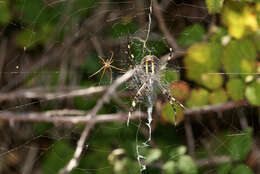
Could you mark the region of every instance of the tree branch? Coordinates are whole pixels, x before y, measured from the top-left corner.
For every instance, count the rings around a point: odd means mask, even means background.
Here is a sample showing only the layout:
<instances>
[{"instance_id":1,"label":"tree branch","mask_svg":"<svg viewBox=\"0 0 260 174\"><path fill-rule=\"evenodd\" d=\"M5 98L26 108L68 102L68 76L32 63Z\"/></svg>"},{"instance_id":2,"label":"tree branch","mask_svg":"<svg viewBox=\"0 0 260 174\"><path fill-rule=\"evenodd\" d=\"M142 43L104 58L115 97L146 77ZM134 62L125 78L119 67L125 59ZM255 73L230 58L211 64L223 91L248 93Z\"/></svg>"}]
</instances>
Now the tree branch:
<instances>
[{"instance_id":1,"label":"tree branch","mask_svg":"<svg viewBox=\"0 0 260 174\"><path fill-rule=\"evenodd\" d=\"M77 89L69 90L65 89L64 91L54 92L56 93L50 93L42 91L37 90L39 89L31 90L33 89L27 90L20 90L8 93L0 93L0 100L10 100L18 98L29 98L27 99L38 98L48 100L58 99L65 98L70 98L80 96L88 96L97 94L105 91L108 88L105 86L96 86L98 87L93 87L82 89Z\"/></svg>"},{"instance_id":2,"label":"tree branch","mask_svg":"<svg viewBox=\"0 0 260 174\"><path fill-rule=\"evenodd\" d=\"M207 105L205 106L192 109L189 109L184 111L185 115L186 115L203 114L211 112L222 112L226 110L242 106L245 106L249 104L244 100L237 102L235 102L231 101L223 104L211 105Z\"/></svg>"},{"instance_id":3,"label":"tree branch","mask_svg":"<svg viewBox=\"0 0 260 174\"><path fill-rule=\"evenodd\" d=\"M159 24L159 27L165 36L167 40L174 49L175 50L179 50L179 48L175 39L171 34L166 25L162 14L160 8L160 7L157 0L153 0L153 2L154 12Z\"/></svg>"},{"instance_id":4,"label":"tree branch","mask_svg":"<svg viewBox=\"0 0 260 174\"><path fill-rule=\"evenodd\" d=\"M11 120L15 121L34 122L47 122L60 123L77 124L100 123L119 121L125 122L127 117L127 113L120 113L99 115L96 117L91 116L91 114L81 110L71 110L66 109L62 110L54 110L40 113L38 112L21 113L6 111L0 111L0 120ZM222 112L226 110L242 106L248 105L247 101L242 101L238 102L228 102L224 104L208 106L201 107L192 109L188 109L184 111L184 114L188 116L199 114L203 114L211 112ZM133 119L142 118L146 118L146 114L139 112L133 112Z\"/></svg>"},{"instance_id":5,"label":"tree branch","mask_svg":"<svg viewBox=\"0 0 260 174\"><path fill-rule=\"evenodd\" d=\"M91 130L95 125L95 123L93 122L87 125L83 131L79 140L78 139L76 150L72 158L66 166L59 171L59 174L67 174L71 172L78 164L79 160L79 158L83 150L84 145L87 138ZM94 118L99 110L100 110L104 103L109 101L112 95L114 94L117 87L126 81L130 78L131 78L135 71L135 69L131 69L133 70L130 70L120 77L116 79L114 83L111 85L103 96L97 103L93 109L91 110L89 115L90 119Z\"/></svg>"},{"instance_id":6,"label":"tree branch","mask_svg":"<svg viewBox=\"0 0 260 174\"><path fill-rule=\"evenodd\" d=\"M27 113L18 113L6 111L0 112L0 120L14 121L29 122L50 122L55 123L76 124L81 124L100 123L105 123L118 121L122 122L126 122L127 121L128 113L124 113L108 114L97 115L96 117L92 117L89 113L85 116L83 116L85 112L84 111L76 110L61 110L59 111L54 112L50 113L49 112L39 113L35 112ZM145 118L148 116L147 115L141 112L134 112L132 115L131 119ZM68 112L71 114L65 114L69 116L61 116L63 112ZM74 116L76 115L82 115L80 116Z\"/></svg>"}]
</instances>

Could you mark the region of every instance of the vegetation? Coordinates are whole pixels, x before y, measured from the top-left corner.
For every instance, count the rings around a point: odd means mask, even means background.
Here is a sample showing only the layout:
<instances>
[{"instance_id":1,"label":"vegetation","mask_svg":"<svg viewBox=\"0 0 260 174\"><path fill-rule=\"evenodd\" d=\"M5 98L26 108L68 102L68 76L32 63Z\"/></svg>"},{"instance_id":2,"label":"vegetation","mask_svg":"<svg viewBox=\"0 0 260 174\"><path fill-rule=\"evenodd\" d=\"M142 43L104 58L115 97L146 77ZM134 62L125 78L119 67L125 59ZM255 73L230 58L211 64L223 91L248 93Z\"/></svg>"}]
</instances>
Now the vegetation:
<instances>
[{"instance_id":1,"label":"vegetation","mask_svg":"<svg viewBox=\"0 0 260 174\"><path fill-rule=\"evenodd\" d=\"M1 103L0 122L0 173L34 173L51 174L62 173L73 157L79 141L85 132L86 143L76 160L79 163L71 168L71 174L91 173L100 174L108 173L127 174L140 173L140 166L137 160L137 147L140 146L140 154L146 158L140 162L148 167L143 173L186 174L206 173L227 174L251 174L260 172L259 150L260 82L260 0L200 0L189 2L171 0L167 1L115 1L76 0L66 1L42 0L0 0L0 99ZM139 103L135 113L129 127L125 124L131 103L138 88L130 80L121 84L113 91L112 87L117 79L135 67L131 66L131 58L139 64L144 56L151 54L161 59L169 56L171 47L173 51L173 56L160 76L162 85L167 88L172 96L186 107L185 110L175 102L177 112L176 116L169 102L158 90L154 102L152 129L152 138L149 142L149 131L146 125L147 102L143 101ZM110 85L111 73L107 68L103 78L102 71L89 78L93 74L103 67L105 63L97 57L108 59L114 53L112 75L113 81ZM151 3L153 11L149 11ZM152 20L149 24L149 14ZM131 47L128 51L128 41ZM102 121L96 121L98 117Z\"/></svg>"}]
</instances>

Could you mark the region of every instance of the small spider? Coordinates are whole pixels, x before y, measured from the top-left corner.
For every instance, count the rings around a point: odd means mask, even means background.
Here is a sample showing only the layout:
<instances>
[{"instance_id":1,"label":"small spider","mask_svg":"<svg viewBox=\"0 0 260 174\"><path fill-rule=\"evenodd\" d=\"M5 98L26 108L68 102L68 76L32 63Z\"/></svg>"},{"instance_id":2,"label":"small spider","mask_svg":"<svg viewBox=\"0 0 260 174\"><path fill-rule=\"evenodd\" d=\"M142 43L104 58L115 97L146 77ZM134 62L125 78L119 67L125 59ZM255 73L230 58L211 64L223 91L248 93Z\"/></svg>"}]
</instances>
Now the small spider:
<instances>
[{"instance_id":1,"label":"small spider","mask_svg":"<svg viewBox=\"0 0 260 174\"><path fill-rule=\"evenodd\" d=\"M103 70L101 77L101 79L103 78L104 74L108 68L110 71L110 84L112 81L112 68L116 69L120 71L124 71L123 70L112 65L113 61L112 61L114 54L113 50L112 52L111 50L111 55L110 59L104 60L102 57L98 56L98 58L102 61L103 65L103 67L102 67L96 72L90 76L88 77L90 78L98 73L102 70Z\"/></svg>"},{"instance_id":2,"label":"small spider","mask_svg":"<svg viewBox=\"0 0 260 174\"><path fill-rule=\"evenodd\" d=\"M159 58L153 55L147 55L142 59L140 64L135 63L135 68L136 70L134 76L134 83L138 85L138 90L132 102L129 113L128 118L128 122L131 115L131 114L134 110L136 106L137 103L142 99L152 98L154 93L154 87L157 87L167 99L171 105L174 112L174 115L176 115L176 109L174 105L174 103L175 103L179 104L182 108L186 108L184 106L173 97L170 94L167 89L166 89L161 85L160 81L160 74L165 67L165 65L161 62ZM129 55L132 61L134 61L134 56L130 52L130 45L128 44L129 51ZM167 60L171 60L173 53L172 49L170 49L170 54Z\"/></svg>"}]
</instances>

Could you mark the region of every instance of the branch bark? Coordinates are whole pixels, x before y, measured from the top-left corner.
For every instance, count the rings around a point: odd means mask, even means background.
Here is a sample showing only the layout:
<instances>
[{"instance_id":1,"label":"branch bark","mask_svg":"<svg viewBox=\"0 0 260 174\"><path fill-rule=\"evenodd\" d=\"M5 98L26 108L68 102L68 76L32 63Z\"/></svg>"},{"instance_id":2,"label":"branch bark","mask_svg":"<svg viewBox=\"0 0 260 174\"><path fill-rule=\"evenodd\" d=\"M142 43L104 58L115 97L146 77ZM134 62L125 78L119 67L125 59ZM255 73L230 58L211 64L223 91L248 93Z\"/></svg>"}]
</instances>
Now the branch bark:
<instances>
[{"instance_id":1,"label":"branch bark","mask_svg":"<svg viewBox=\"0 0 260 174\"><path fill-rule=\"evenodd\" d=\"M118 121L122 122L126 122L128 117L128 113L124 113L106 114L98 115L95 117L93 117L89 114L88 114L84 116L85 111L75 110L61 110L50 113L50 112L39 113L35 112L27 113L18 113L6 111L2 112L0 112L0 120L14 121L29 122L48 122L57 123L72 124L76 124L105 123ZM147 115L141 112L134 112L132 115L131 119L145 118L148 116ZM71 113L67 116L63 115L62 112L66 112ZM82 116L77 116L77 115L81 115Z\"/></svg>"},{"instance_id":2,"label":"branch bark","mask_svg":"<svg viewBox=\"0 0 260 174\"><path fill-rule=\"evenodd\" d=\"M91 116L91 114L81 110L73 110L66 109L62 110L55 110L44 112L34 112L22 113L7 111L0 111L0 120L8 120L28 122L49 122L58 123L77 124L100 123L119 121L125 122L127 118L127 113L119 112L114 114L110 114L98 115L95 117ZM242 101L238 102L228 102L224 104L199 107L201 108L188 109L184 111L184 114L188 116L208 113L211 112L222 112L226 110L239 107L248 105L247 101ZM139 112L134 112L132 119L142 118L146 118L146 114ZM101 101L103 102L99 104L99 107L103 105L105 101ZM94 110L98 110L101 108L97 108Z\"/></svg>"},{"instance_id":3,"label":"branch bark","mask_svg":"<svg viewBox=\"0 0 260 174\"><path fill-rule=\"evenodd\" d=\"M22 90L18 90L13 92L7 93L0 93L0 101L7 100L12 100L18 98L28 98L26 99L38 98L46 100L60 99L63 98L70 98L80 96L88 96L97 94L105 91L108 88L105 86L99 86L95 87L91 87L86 89L74 89L70 90L66 89L63 91L61 91L53 93L45 92L41 90L36 89Z\"/></svg>"},{"instance_id":4,"label":"branch bark","mask_svg":"<svg viewBox=\"0 0 260 174\"><path fill-rule=\"evenodd\" d=\"M167 40L173 48L175 50L179 50L179 48L177 44L176 40L171 34L167 27L162 14L160 8L160 7L157 0L153 0L153 2L154 12L159 24L159 27L165 36Z\"/></svg>"},{"instance_id":5,"label":"branch bark","mask_svg":"<svg viewBox=\"0 0 260 174\"><path fill-rule=\"evenodd\" d=\"M69 161L67 165L59 171L59 174L66 174L70 173L73 169L73 168L77 167L79 160L81 154L83 150L85 142L92 128L94 128L95 124L96 123L92 122L88 124L83 131L80 138L77 143L76 151L74 153L73 158ZM89 115L90 119L96 117L97 112L101 109L104 103L109 101L112 95L114 94L117 87L126 81L130 78L131 78L134 73L135 70L133 69L134 70L130 70L120 77L116 79L114 83L111 85L103 96L97 103L93 109L91 110Z\"/></svg>"}]
</instances>

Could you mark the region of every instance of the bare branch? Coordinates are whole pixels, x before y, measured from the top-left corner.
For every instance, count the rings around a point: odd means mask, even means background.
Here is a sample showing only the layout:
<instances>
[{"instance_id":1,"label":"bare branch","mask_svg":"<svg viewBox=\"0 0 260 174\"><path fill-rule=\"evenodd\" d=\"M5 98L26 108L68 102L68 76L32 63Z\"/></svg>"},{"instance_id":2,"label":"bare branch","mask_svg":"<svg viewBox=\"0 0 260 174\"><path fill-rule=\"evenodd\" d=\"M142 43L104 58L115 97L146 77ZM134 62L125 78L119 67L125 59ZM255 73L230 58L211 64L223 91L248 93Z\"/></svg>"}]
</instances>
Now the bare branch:
<instances>
[{"instance_id":1,"label":"bare branch","mask_svg":"<svg viewBox=\"0 0 260 174\"><path fill-rule=\"evenodd\" d=\"M35 90L29 89L31 90L20 90L8 93L0 93L0 100L10 100L18 98L29 98L27 99L35 98L39 98L47 100L59 99L64 98L70 98L80 96L88 96L97 94L105 91L108 88L105 86L98 86L96 87L91 87L86 89L82 89L66 90L53 93L44 92L44 91Z\"/></svg>"},{"instance_id":2,"label":"bare branch","mask_svg":"<svg viewBox=\"0 0 260 174\"><path fill-rule=\"evenodd\" d=\"M0 120L11 120L15 121L34 122L47 122L60 123L77 124L100 123L119 121L125 122L127 117L126 113L107 114L101 115L96 116L98 117L94 117L90 114L86 114L88 113L86 111L78 110L71 110L66 109L62 110L54 110L45 112L37 113L39 112L21 113L6 111L4 111L0 112ZM208 106L203 106L203 107L185 110L185 115L189 115L202 114L212 112L219 112L238 107L247 105L247 101L242 101L240 102L228 102L224 104ZM146 118L146 114L145 114L141 112L134 112L133 114L133 118L130 119L134 119L141 118Z\"/></svg>"},{"instance_id":3,"label":"bare branch","mask_svg":"<svg viewBox=\"0 0 260 174\"><path fill-rule=\"evenodd\" d=\"M133 69L134 70L130 70L120 77L116 79L114 83L110 86L102 98L98 102L91 112L91 115L96 115L96 114L103 105L104 103L108 102L113 94L114 94L117 87L126 81L130 78L131 78L135 70Z\"/></svg>"},{"instance_id":4,"label":"bare branch","mask_svg":"<svg viewBox=\"0 0 260 174\"><path fill-rule=\"evenodd\" d=\"M77 143L77 147L75 152L74 153L73 157L69 162L64 168L60 170L59 174L66 174L70 173L70 171L78 165L80 155L81 155L85 142L92 128L94 127L95 123L89 123L91 124L87 125L83 131L79 140ZM91 119L95 117L97 113L101 108L105 102L108 102L113 94L114 94L117 87L126 81L130 78L131 78L135 70L133 69L134 70L130 70L120 77L115 80L115 82L111 85L103 96L98 102L95 107L91 110L90 115L89 113Z\"/></svg>"},{"instance_id":5,"label":"bare branch","mask_svg":"<svg viewBox=\"0 0 260 174\"><path fill-rule=\"evenodd\" d=\"M242 106L245 106L249 104L244 100L239 102L235 102L231 101L223 104L214 105L210 105L196 108L192 109L185 110L185 115L203 114L205 113L214 112L220 112L230 109Z\"/></svg>"},{"instance_id":6,"label":"bare branch","mask_svg":"<svg viewBox=\"0 0 260 174\"><path fill-rule=\"evenodd\" d=\"M94 127L95 123L89 123L91 124L87 125L81 135L80 139L78 140L76 149L74 153L73 157L66 166L59 171L59 174L67 174L71 172L69 171L73 171L71 170L76 167L78 164L79 159L84 147L85 142L89 134L89 133L93 127ZM86 145L86 149L88 146L89 145Z\"/></svg>"},{"instance_id":7,"label":"bare branch","mask_svg":"<svg viewBox=\"0 0 260 174\"><path fill-rule=\"evenodd\" d=\"M160 8L160 7L157 0L153 0L153 2L154 12L159 24L159 26L161 30L165 36L167 40L171 46L172 47L176 50L179 50L179 48L175 39L171 34L166 25L162 14Z\"/></svg>"},{"instance_id":8,"label":"bare branch","mask_svg":"<svg viewBox=\"0 0 260 174\"><path fill-rule=\"evenodd\" d=\"M126 113L106 114L98 115L96 117L92 117L89 113L85 116L82 116L86 114L85 113L84 111L76 110L59 110L61 111L49 112L39 113L35 112L27 113L19 113L4 111L5 112L0 112L0 120L8 120L27 122L50 122L55 123L76 124L80 124L99 123L103 123L119 121L122 122L126 122L127 120L128 114ZM130 119L146 118L146 114L145 114L141 112L134 112L132 117ZM69 116L62 116L60 115L65 115L65 114ZM80 116L74 116L76 115L82 115Z\"/></svg>"},{"instance_id":9,"label":"bare branch","mask_svg":"<svg viewBox=\"0 0 260 174\"><path fill-rule=\"evenodd\" d=\"M189 156L190 154L193 158L194 157L195 147L195 143L193 133L191 124L190 119L189 117L186 117L185 122L185 129L186 137L188 148Z\"/></svg>"},{"instance_id":10,"label":"bare branch","mask_svg":"<svg viewBox=\"0 0 260 174\"><path fill-rule=\"evenodd\" d=\"M23 171L22 173L24 174L29 173L27 174L32 173L33 166L36 161L35 159L37 158L37 154L39 150L39 149L36 145L32 145L34 146L30 147L25 161L24 162L22 171Z\"/></svg>"},{"instance_id":11,"label":"bare branch","mask_svg":"<svg viewBox=\"0 0 260 174\"><path fill-rule=\"evenodd\" d=\"M209 158L196 160L196 164L201 167L202 166L214 165L227 162L232 162L232 161L231 157L227 156L214 156L211 158Z\"/></svg>"}]
</instances>

